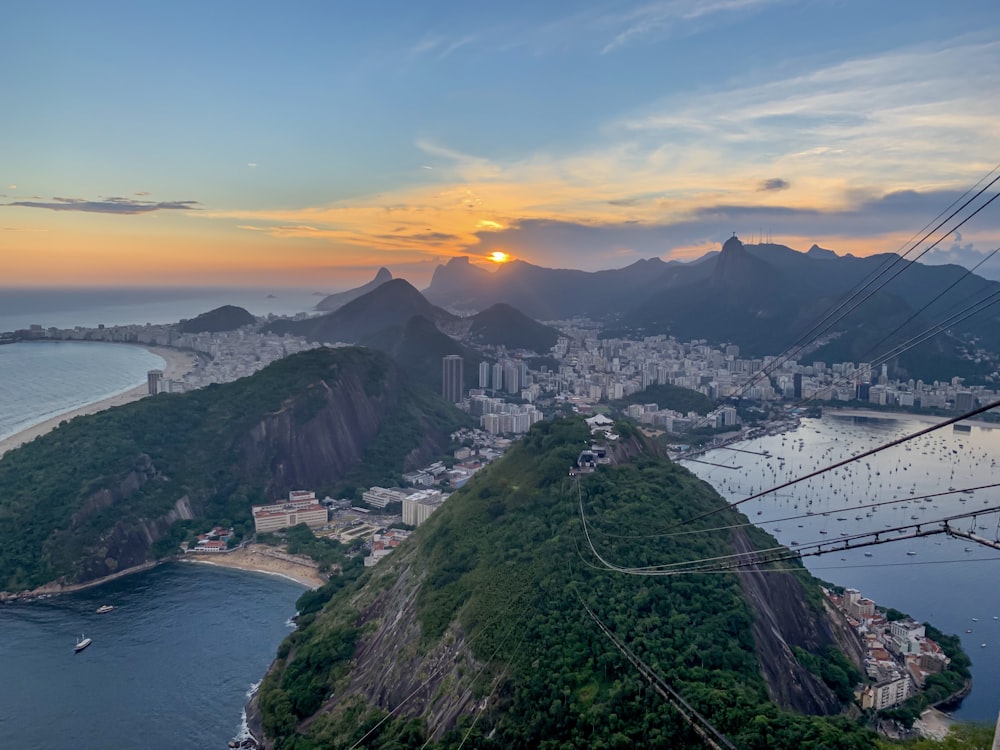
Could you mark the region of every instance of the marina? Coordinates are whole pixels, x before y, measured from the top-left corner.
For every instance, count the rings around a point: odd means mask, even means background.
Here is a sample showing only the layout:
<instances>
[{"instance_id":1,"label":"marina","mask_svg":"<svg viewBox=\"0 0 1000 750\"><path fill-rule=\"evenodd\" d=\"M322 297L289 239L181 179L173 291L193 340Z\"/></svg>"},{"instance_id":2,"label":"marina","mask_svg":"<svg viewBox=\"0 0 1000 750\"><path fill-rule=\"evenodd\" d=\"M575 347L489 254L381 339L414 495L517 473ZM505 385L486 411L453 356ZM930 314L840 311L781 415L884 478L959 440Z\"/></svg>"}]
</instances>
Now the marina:
<instances>
[{"instance_id":1,"label":"marina","mask_svg":"<svg viewBox=\"0 0 1000 750\"><path fill-rule=\"evenodd\" d=\"M959 718L986 721L995 718L1000 687L1000 655L988 645L1000 637L1000 616L980 609L996 600L994 581L1000 566L1000 552L943 533L897 541L899 527L933 528L935 520L957 514L971 514L954 527L962 532L973 531L992 541L1000 534L1000 514L989 509L1000 504L1000 486L994 469L1000 453L1000 430L976 425L969 432L944 429L742 504L738 508L755 524L775 536L781 544L797 548L829 542L832 553L804 559L805 566L822 581L866 591L874 599L949 633L959 634L973 662L973 690L954 714ZM837 416L831 409L820 419L804 419L797 430L735 445L772 457L739 455L739 473L702 465L684 464L712 484L729 502L736 502L927 427L926 423L905 415L890 417ZM839 541L877 532L880 543L863 549L831 548ZM704 456L706 461L732 465L736 454L715 449ZM991 637L965 632L969 624L989 618Z\"/></svg>"}]
</instances>

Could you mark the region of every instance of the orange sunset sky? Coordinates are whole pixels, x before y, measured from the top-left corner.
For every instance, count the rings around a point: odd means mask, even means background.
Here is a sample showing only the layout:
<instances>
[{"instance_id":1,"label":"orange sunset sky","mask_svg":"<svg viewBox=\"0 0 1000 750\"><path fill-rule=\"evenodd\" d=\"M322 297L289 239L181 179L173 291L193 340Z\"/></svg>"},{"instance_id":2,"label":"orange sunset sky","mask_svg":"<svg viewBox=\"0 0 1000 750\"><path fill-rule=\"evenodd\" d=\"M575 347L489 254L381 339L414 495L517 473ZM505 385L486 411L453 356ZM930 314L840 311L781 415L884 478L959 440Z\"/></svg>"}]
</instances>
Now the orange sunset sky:
<instances>
[{"instance_id":1,"label":"orange sunset sky","mask_svg":"<svg viewBox=\"0 0 1000 750\"><path fill-rule=\"evenodd\" d=\"M1000 163L1000 13L993 2L969 2L943 17L936 3L798 3L775 0L675 0L637 4L582 3L562 8L545 4L377 4L359 9L310 4L286 9L255 4L153 7L142 4L20 4L0 27L0 47L8 72L0 149L0 286L171 285L300 286L332 291L367 281L381 265L423 287L437 264L460 254L494 266L493 252L545 266L592 270L624 266L640 258L691 259L715 249L734 231L747 243L766 237L803 251L813 244L855 254L898 251L930 220ZM929 252L924 262L974 264L1000 243L1000 200ZM1000 278L1000 267L979 272Z\"/></svg>"}]
</instances>

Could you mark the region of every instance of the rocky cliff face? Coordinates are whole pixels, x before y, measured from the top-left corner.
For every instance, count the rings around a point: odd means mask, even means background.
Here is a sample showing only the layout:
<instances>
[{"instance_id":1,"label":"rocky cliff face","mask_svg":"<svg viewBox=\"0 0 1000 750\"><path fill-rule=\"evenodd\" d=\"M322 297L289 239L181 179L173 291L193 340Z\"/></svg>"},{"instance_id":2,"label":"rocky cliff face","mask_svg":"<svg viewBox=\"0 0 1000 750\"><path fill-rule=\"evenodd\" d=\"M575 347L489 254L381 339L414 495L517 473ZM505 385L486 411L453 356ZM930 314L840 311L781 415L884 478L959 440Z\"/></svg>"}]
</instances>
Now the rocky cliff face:
<instances>
[{"instance_id":1,"label":"rocky cliff face","mask_svg":"<svg viewBox=\"0 0 1000 750\"><path fill-rule=\"evenodd\" d=\"M843 626L824 611L818 612L809 606L801 581L790 575L773 575L753 568L739 574L741 586L755 614L753 630L761 668L771 699L780 705L808 714L829 715L840 713L843 707L831 690L817 677L799 663L791 649L796 646L815 654L830 646L838 647L855 640L837 632ZM751 553L753 546L742 529L734 532L734 546L737 552ZM857 654L847 653L857 663Z\"/></svg>"},{"instance_id":2,"label":"rocky cliff face","mask_svg":"<svg viewBox=\"0 0 1000 750\"><path fill-rule=\"evenodd\" d=\"M360 373L348 374L335 381L322 380L309 387L307 391L286 402L280 410L267 414L240 440L236 452L247 475L260 476L268 497L286 496L289 490L327 484L342 477L363 458L366 447L392 412L400 397L401 387L397 373L393 371L376 393Z\"/></svg>"}]
</instances>

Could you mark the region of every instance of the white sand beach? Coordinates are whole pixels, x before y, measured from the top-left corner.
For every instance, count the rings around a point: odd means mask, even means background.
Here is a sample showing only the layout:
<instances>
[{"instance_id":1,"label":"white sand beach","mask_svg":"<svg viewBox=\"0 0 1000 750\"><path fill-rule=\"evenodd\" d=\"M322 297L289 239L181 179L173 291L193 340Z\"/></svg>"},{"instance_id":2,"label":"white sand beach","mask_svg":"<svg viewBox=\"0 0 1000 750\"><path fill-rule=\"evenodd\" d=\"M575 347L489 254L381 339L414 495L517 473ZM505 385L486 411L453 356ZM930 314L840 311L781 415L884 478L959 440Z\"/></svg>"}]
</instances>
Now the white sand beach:
<instances>
[{"instance_id":1,"label":"white sand beach","mask_svg":"<svg viewBox=\"0 0 1000 750\"><path fill-rule=\"evenodd\" d=\"M148 395L147 385L143 384L130 390L111 397L61 414L46 420L8 437L0 440L0 456L7 452L49 432L63 422L78 416L93 414L115 406L118 406L138 400ZM197 357L192 353L164 347L141 345L145 349L159 356L165 360L164 378L178 380L193 369Z\"/></svg>"},{"instance_id":2,"label":"white sand beach","mask_svg":"<svg viewBox=\"0 0 1000 750\"><path fill-rule=\"evenodd\" d=\"M209 554L188 554L183 561L215 565L248 571L278 575L295 581L309 588L318 588L327 581L319 574L315 562L307 558L296 558L273 548L259 545L252 545L229 553Z\"/></svg>"}]
</instances>

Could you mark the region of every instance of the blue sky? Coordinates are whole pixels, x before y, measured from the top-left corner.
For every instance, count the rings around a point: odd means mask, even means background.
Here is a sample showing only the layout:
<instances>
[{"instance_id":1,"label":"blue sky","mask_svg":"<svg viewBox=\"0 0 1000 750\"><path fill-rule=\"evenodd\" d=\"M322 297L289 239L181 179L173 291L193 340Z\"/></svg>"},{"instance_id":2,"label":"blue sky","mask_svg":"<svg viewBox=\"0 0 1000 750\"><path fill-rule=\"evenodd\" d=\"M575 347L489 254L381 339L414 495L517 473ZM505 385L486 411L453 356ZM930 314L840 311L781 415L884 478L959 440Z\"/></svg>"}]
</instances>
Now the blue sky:
<instances>
[{"instance_id":1,"label":"blue sky","mask_svg":"<svg viewBox=\"0 0 1000 750\"><path fill-rule=\"evenodd\" d=\"M712 250L734 230L746 239L761 232L803 251L813 243L855 254L894 250L955 197L1000 163L1000 6L994 1L957 3L746 0L672 0L642 3L89 3L23 3L6 9L0 40L4 109L0 156L0 239L13 283L260 283L350 286L384 264L422 286L436 263L455 255L483 256L496 248L541 265L592 269L622 266L641 257L688 258ZM1000 244L1000 213L991 207L928 258L973 261Z\"/></svg>"}]
</instances>

